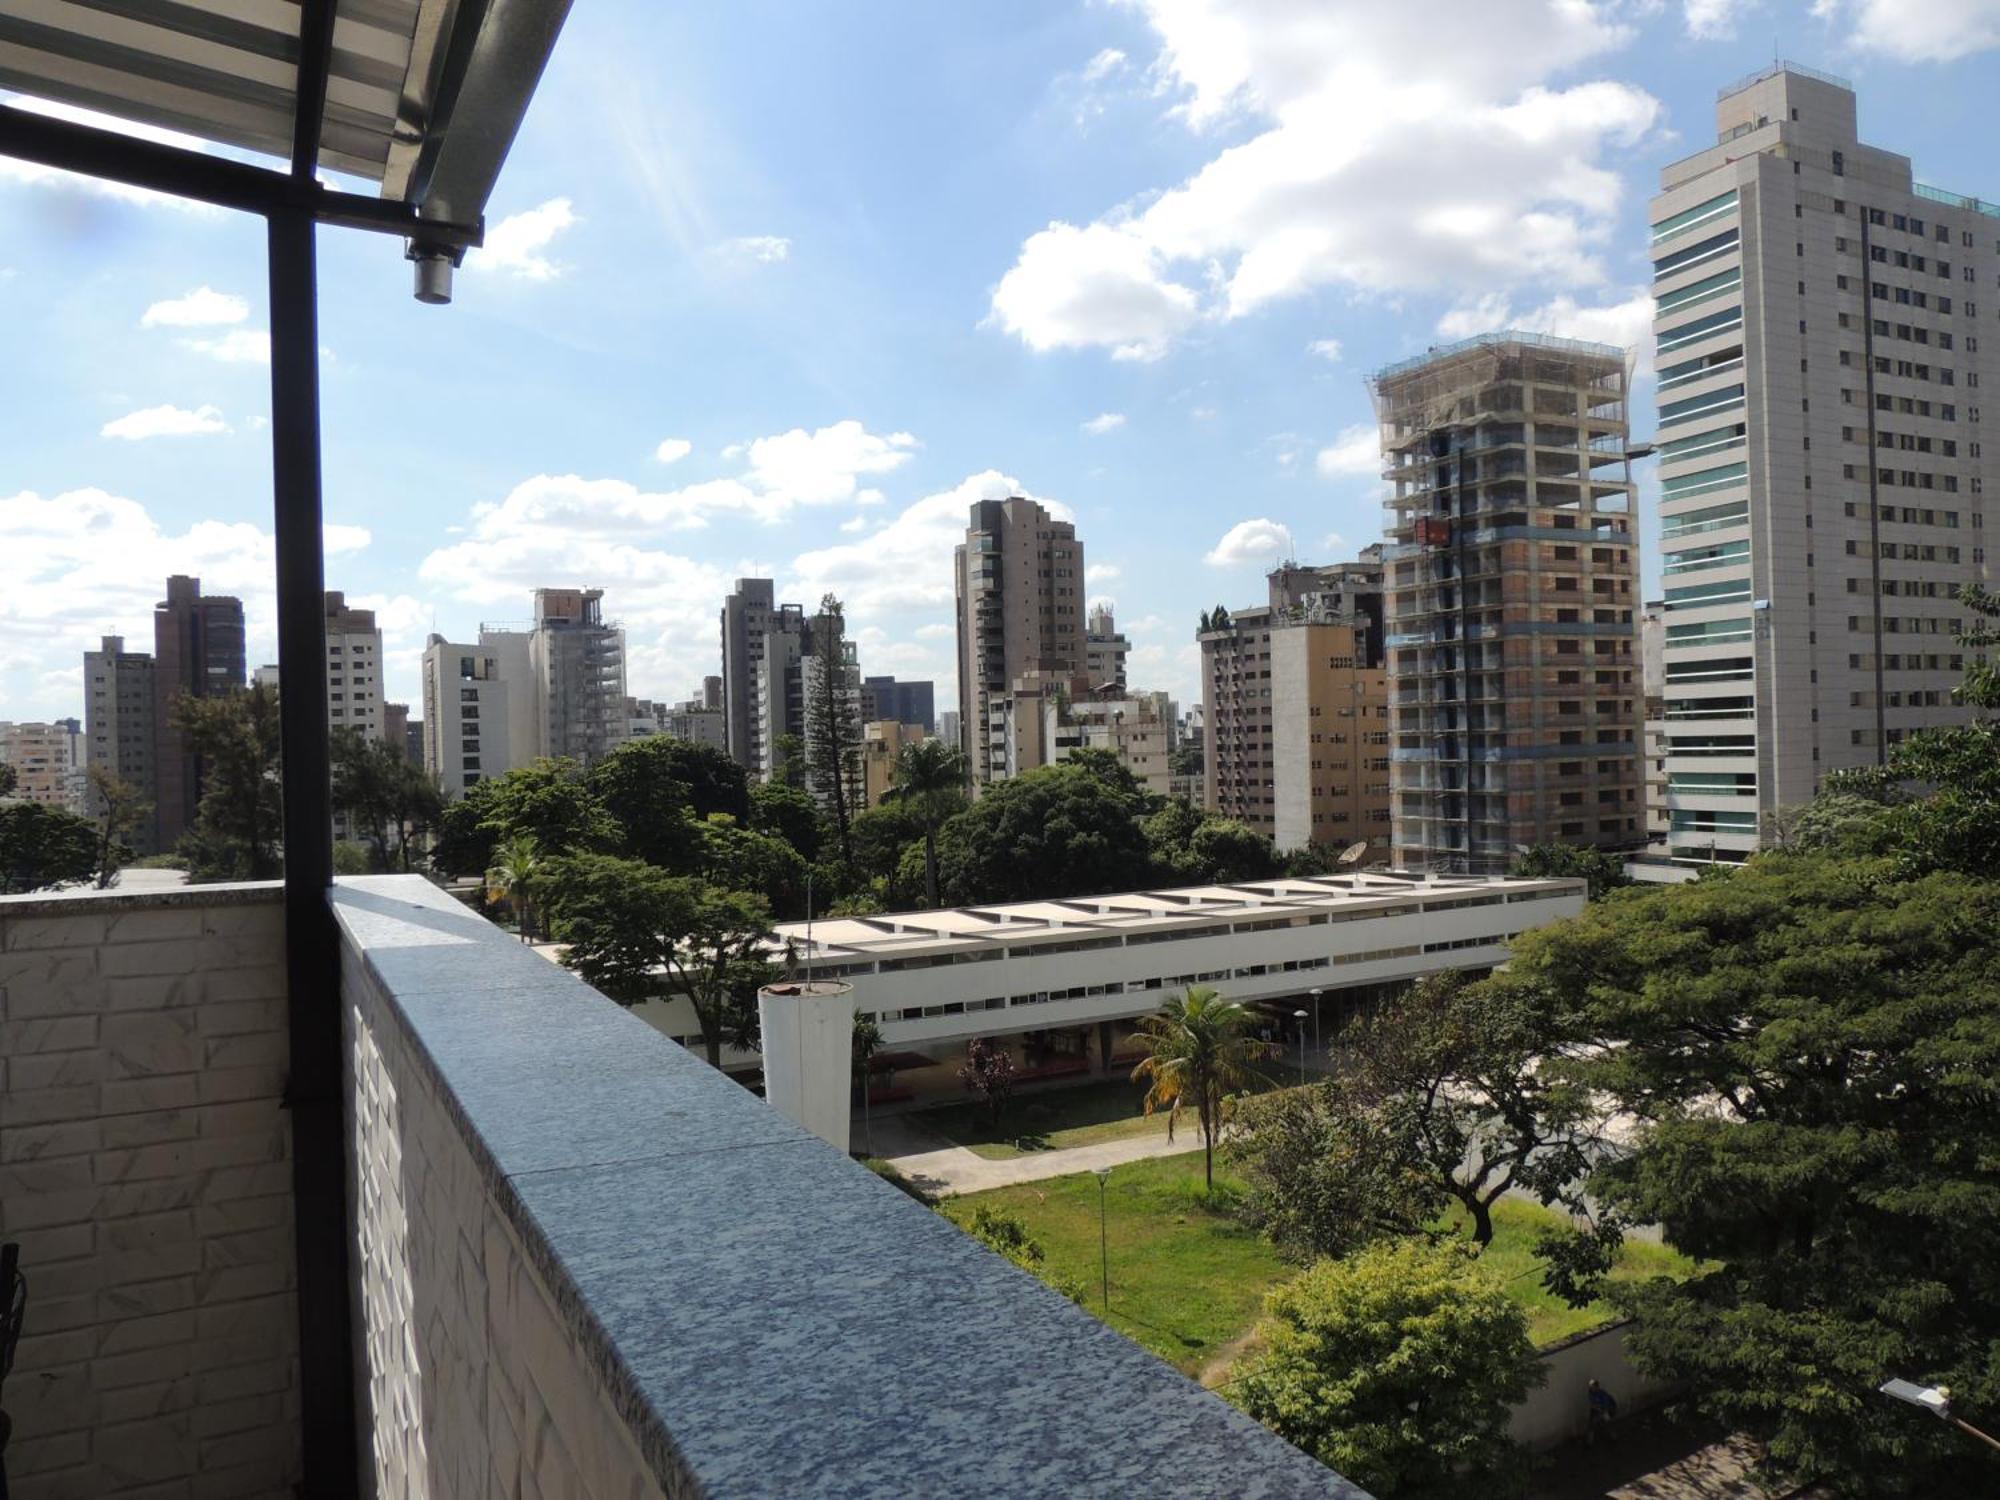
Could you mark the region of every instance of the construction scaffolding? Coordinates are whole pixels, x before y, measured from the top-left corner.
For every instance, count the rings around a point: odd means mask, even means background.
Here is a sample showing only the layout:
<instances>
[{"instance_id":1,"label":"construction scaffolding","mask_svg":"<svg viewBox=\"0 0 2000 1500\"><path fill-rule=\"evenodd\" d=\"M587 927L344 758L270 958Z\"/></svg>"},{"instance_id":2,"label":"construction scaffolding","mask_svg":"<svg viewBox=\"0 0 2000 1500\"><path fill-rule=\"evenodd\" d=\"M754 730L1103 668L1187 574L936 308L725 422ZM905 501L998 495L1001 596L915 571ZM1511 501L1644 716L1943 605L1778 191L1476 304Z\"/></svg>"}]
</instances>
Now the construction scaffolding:
<instances>
[{"instance_id":1,"label":"construction scaffolding","mask_svg":"<svg viewBox=\"0 0 2000 1500\"><path fill-rule=\"evenodd\" d=\"M1618 347L1532 334L1486 334L1389 367L1371 379L1388 485L1387 631L1392 748L1392 837L1397 861L1409 867L1481 874L1505 872L1522 847L1553 842L1615 849L1644 843L1640 728L1642 704L1636 649L1637 544L1627 409L1629 359Z\"/></svg>"}]
</instances>

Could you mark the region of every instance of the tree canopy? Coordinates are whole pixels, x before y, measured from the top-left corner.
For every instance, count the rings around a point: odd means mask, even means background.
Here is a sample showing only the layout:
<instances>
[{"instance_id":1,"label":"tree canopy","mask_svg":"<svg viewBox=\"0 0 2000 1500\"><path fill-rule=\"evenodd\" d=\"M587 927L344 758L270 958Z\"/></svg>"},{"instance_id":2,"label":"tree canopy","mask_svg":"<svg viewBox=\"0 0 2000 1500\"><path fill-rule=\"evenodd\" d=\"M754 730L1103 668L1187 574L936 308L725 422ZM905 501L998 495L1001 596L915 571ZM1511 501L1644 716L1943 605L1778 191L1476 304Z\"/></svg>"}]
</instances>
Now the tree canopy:
<instances>
[{"instance_id":1,"label":"tree canopy","mask_svg":"<svg viewBox=\"0 0 2000 1500\"><path fill-rule=\"evenodd\" d=\"M282 874L282 794L280 774L280 719L277 693L260 684L243 691L210 698L179 696L170 711L190 753L200 758L203 766L203 789L194 825L182 836L179 852L187 857L190 882L270 879Z\"/></svg>"},{"instance_id":2,"label":"tree canopy","mask_svg":"<svg viewBox=\"0 0 2000 1500\"><path fill-rule=\"evenodd\" d=\"M63 809L27 801L0 802L0 894L16 894L93 880L99 866L99 830L93 822Z\"/></svg>"},{"instance_id":3,"label":"tree canopy","mask_svg":"<svg viewBox=\"0 0 2000 1500\"><path fill-rule=\"evenodd\" d=\"M1520 1461L1507 1435L1509 1408L1543 1378L1520 1306L1480 1276L1464 1248L1413 1239L1376 1244L1340 1260L1321 1260L1269 1296L1257 1351L1242 1364L1227 1389L1231 1400L1289 1441L1380 1498L1508 1493L1518 1484Z\"/></svg>"},{"instance_id":4,"label":"tree canopy","mask_svg":"<svg viewBox=\"0 0 2000 1500\"><path fill-rule=\"evenodd\" d=\"M1138 820L1139 794L1074 759L990 785L968 809L944 823L937 838L942 899L951 904L971 904L1071 896L1142 888L1150 882L1151 858Z\"/></svg>"},{"instance_id":5,"label":"tree canopy","mask_svg":"<svg viewBox=\"0 0 2000 1500\"><path fill-rule=\"evenodd\" d=\"M1555 1064L1576 1085L1598 1091L1642 1122L1631 1152L1594 1173L1591 1193L1635 1221L1660 1223L1670 1243L1714 1267L1684 1282L1611 1283L1610 1293L1639 1318L1629 1346L1647 1369L1691 1383L1708 1409L1768 1443L1772 1459L1796 1477L1874 1493L1962 1492L1979 1463L1947 1429L1912 1418L1874 1393L1889 1374L1950 1384L1968 1404L1994 1408L2000 1394L2000 984L2000 886L1955 872L1905 876L1897 859L1767 852L1724 876L1610 900L1517 939L1508 984L1535 987L1603 1044Z\"/></svg>"},{"instance_id":6,"label":"tree canopy","mask_svg":"<svg viewBox=\"0 0 2000 1500\"><path fill-rule=\"evenodd\" d=\"M495 845L522 836L532 837L545 856L618 849L625 834L574 760L544 758L501 775L480 780L444 811L432 857L435 866L444 873L481 875L492 865Z\"/></svg>"}]
</instances>

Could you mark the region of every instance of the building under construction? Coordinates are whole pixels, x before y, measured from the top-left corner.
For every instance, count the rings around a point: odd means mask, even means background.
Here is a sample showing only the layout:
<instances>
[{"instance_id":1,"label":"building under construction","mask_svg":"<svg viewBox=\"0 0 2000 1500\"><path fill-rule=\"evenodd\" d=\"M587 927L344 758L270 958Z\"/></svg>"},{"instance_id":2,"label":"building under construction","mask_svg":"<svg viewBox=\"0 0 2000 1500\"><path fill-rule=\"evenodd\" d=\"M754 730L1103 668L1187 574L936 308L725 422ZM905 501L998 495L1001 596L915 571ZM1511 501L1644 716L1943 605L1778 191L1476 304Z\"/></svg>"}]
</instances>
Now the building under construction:
<instances>
[{"instance_id":1,"label":"building under construction","mask_svg":"<svg viewBox=\"0 0 2000 1500\"><path fill-rule=\"evenodd\" d=\"M1501 873L1524 846L1554 842L1610 848L1636 847L1645 841L1635 618L1637 547L1627 412L1628 357L1617 347L1508 331L1480 336L1382 370L1371 381L1381 432L1391 536L1386 562L1393 847L1402 867L1470 873Z\"/></svg>"}]
</instances>

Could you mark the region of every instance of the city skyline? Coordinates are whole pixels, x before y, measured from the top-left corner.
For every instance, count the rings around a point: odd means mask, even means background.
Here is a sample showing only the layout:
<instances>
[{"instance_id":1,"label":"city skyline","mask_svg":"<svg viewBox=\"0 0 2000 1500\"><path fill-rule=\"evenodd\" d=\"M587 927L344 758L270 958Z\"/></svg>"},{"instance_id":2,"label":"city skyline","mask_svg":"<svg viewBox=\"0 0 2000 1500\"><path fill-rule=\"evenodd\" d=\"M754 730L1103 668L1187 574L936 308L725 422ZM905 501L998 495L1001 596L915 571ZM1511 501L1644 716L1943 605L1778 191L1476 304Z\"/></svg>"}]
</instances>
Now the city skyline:
<instances>
[{"instance_id":1,"label":"city skyline","mask_svg":"<svg viewBox=\"0 0 2000 1500\"><path fill-rule=\"evenodd\" d=\"M1991 32L1973 16L1888 28L1885 6L1664 6L1651 13L1481 6L1486 75L1410 47L1403 20L1366 16L1294 39L1295 68L1251 46L1242 8L1220 2L1186 14L1138 3L1108 8L1048 4L1004 19L914 16L885 36L808 7L787 16L801 40L826 27L828 45L752 56L752 28L607 4L578 14L522 136L487 250L470 257L449 319L382 292L404 274L373 245L325 244L329 582L382 621L387 698L415 703L424 636L469 637L483 620L516 618L536 582L599 588L630 636L630 692L677 700L716 669L715 613L735 576L771 575L782 598L843 597L868 670L930 680L953 702L950 551L971 501L1022 492L1073 518L1092 544L1088 599L1115 599L1136 683L1194 701L1197 609L1250 596L1279 554L1338 562L1383 534L1364 372L1466 332L1509 325L1614 340L1649 362L1646 210L1661 168L1707 138L1715 88L1767 61L1766 37L1857 82L1863 137L1914 157L1919 177L1968 194L1997 191L1966 120L1995 74ZM259 238L224 218L67 185L13 166L0 175L0 307L41 356L0 373L12 463L0 482L0 524L23 543L0 561L0 712L27 721L81 712L81 655L109 633L140 640L162 575L185 571L244 599L252 662L273 659ZM1389 231L1367 219L1287 263L1282 230L1332 231L1415 152L1466 144L1442 119L1444 99L1521 124L1539 107L1562 119L1481 171L1507 181L1489 191L1444 172L1434 190L1533 237L1417 235L1406 267L1383 261ZM1272 164L1310 123L1353 124L1324 102L1338 83L1393 105L1317 178L1307 225L1266 222ZM484 374L419 398L437 417L411 436L400 367L478 345ZM888 139L893 119L933 114L976 64L983 98L1015 101L922 140ZM675 77L642 103L617 53L704 58L717 81ZM882 181L813 184L843 143L883 164ZM983 173L926 201L892 187L970 159ZM1645 593L1657 592L1657 483L1643 486ZM816 72L861 57L880 89L833 91ZM1207 243L1173 218L1231 193ZM589 130L611 142L607 168L576 168ZM1636 436L1651 430L1653 387L1635 385ZM684 133L713 146L699 167L670 147ZM584 325L624 329L605 346L579 346ZM88 296L42 296L80 274Z\"/></svg>"}]
</instances>

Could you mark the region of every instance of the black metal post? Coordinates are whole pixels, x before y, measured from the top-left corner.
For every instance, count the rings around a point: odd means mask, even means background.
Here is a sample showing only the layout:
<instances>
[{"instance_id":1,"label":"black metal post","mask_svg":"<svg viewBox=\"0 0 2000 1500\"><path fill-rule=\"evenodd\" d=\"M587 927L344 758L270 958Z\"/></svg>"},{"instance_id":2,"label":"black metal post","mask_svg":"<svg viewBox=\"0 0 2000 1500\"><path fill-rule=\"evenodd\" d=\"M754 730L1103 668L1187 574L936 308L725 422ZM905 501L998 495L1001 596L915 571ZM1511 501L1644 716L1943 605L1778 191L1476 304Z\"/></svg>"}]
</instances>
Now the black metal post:
<instances>
[{"instance_id":1,"label":"black metal post","mask_svg":"<svg viewBox=\"0 0 2000 1500\"><path fill-rule=\"evenodd\" d=\"M268 215L273 451L281 731L284 778L285 899L290 1061L286 1106L291 1112L304 1496L347 1497L357 1494L357 1447L349 1306L338 940L327 893L333 876L326 668L314 221L308 212L287 209Z\"/></svg>"}]
</instances>

